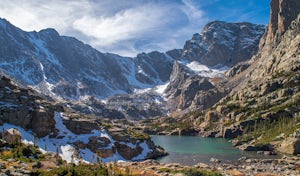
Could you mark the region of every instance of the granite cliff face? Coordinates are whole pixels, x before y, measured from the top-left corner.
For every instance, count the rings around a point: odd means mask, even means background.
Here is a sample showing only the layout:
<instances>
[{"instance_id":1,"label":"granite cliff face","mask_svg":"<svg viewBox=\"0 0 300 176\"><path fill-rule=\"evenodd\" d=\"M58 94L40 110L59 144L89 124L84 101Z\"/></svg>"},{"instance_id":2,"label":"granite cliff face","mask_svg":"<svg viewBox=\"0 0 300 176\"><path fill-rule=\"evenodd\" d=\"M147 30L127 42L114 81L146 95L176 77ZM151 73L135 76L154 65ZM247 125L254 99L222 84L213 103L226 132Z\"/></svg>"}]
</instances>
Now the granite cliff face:
<instances>
[{"instance_id":1,"label":"granite cliff face","mask_svg":"<svg viewBox=\"0 0 300 176\"><path fill-rule=\"evenodd\" d=\"M25 129L30 129L39 137L43 137L54 131L55 126L55 122L53 118L55 111L61 109L61 107L48 102L42 97L34 91L32 89L20 88L13 83L10 79L5 76L1 75L0 82L0 98L1 96L0 105L1 103L0 112L0 124L8 123L20 126Z\"/></svg>"},{"instance_id":2,"label":"granite cliff face","mask_svg":"<svg viewBox=\"0 0 300 176\"><path fill-rule=\"evenodd\" d=\"M171 74L170 82L168 86L165 91L166 95L168 98L168 107L172 113L174 111L179 111L189 109L189 110L194 109L205 109L213 105L220 99L225 95L224 91L215 86L212 80L213 79L217 80L218 75L213 72L209 74L208 70L205 75L195 72L186 66L176 62L173 66L173 70Z\"/></svg>"},{"instance_id":3,"label":"granite cliff face","mask_svg":"<svg viewBox=\"0 0 300 176\"><path fill-rule=\"evenodd\" d=\"M268 27L268 31L266 40L266 44L277 45L280 40L280 38L290 26L292 21L298 17L299 12L297 8L300 4L300 2L296 0L287 1L281 0L272 0L270 5L272 10L271 9L270 18L270 22Z\"/></svg>"}]
</instances>

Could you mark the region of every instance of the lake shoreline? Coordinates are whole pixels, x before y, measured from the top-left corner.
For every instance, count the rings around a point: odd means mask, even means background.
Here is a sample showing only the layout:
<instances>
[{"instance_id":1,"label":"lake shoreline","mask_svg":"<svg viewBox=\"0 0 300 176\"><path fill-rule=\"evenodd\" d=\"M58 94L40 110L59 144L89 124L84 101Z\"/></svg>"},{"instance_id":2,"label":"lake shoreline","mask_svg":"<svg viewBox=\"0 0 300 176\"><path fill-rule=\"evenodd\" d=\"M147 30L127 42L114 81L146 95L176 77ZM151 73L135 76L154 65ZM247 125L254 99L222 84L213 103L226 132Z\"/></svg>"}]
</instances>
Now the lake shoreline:
<instances>
[{"instance_id":1,"label":"lake shoreline","mask_svg":"<svg viewBox=\"0 0 300 176\"><path fill-rule=\"evenodd\" d=\"M210 164L211 158L217 158L223 162L221 163L226 163L230 164L238 161L240 158L245 157L253 159L279 159L282 155L271 155L272 153L261 151L243 151L236 148L232 146L232 145L228 140L219 138L206 138L198 136L171 136L151 135L152 139L156 144L161 146L168 152L167 156L160 157L156 159L158 161L162 163L180 163L181 165L190 166L200 163Z\"/></svg>"},{"instance_id":2,"label":"lake shoreline","mask_svg":"<svg viewBox=\"0 0 300 176\"><path fill-rule=\"evenodd\" d=\"M118 167L129 168L132 170L139 170L139 172L145 175L149 174L157 176L176 175L173 171L188 170L196 170L194 169L205 171L219 173L220 175L243 176L273 176L284 175L295 176L300 175L300 158L295 156L284 156L279 159L250 159L245 157L239 158L238 162L232 163L225 163L221 160L216 159L208 164L204 163L198 163L194 165L190 166L185 166L175 162L173 163L161 163L155 160L147 160L139 162L125 162L117 163Z\"/></svg>"}]
</instances>

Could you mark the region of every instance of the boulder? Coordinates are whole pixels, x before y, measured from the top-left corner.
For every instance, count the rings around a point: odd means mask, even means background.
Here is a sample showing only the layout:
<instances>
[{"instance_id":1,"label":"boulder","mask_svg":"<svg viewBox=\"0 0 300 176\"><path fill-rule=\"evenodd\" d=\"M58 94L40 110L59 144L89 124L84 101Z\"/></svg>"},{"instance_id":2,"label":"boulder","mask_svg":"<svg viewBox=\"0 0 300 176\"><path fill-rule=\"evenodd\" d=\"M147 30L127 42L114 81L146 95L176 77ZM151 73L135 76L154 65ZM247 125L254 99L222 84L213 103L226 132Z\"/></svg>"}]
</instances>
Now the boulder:
<instances>
[{"instance_id":1,"label":"boulder","mask_svg":"<svg viewBox=\"0 0 300 176\"><path fill-rule=\"evenodd\" d=\"M225 128L223 132L223 138L228 138L230 139L235 138L243 134L243 131L237 127L233 126L229 126L231 127L225 127Z\"/></svg>"},{"instance_id":2,"label":"boulder","mask_svg":"<svg viewBox=\"0 0 300 176\"><path fill-rule=\"evenodd\" d=\"M236 170L229 170L228 173L232 176L244 176L246 175L241 172Z\"/></svg>"},{"instance_id":3,"label":"boulder","mask_svg":"<svg viewBox=\"0 0 300 176\"><path fill-rule=\"evenodd\" d=\"M215 158L211 158L210 161L212 163L220 163L221 161L219 159Z\"/></svg>"},{"instance_id":4,"label":"boulder","mask_svg":"<svg viewBox=\"0 0 300 176\"><path fill-rule=\"evenodd\" d=\"M300 138L298 137L289 137L284 140L283 140L281 144L277 149L280 153L290 154L293 155L300 154Z\"/></svg>"},{"instance_id":5,"label":"boulder","mask_svg":"<svg viewBox=\"0 0 300 176\"><path fill-rule=\"evenodd\" d=\"M268 151L273 150L273 147L271 145L267 145L257 146L253 144L251 144L253 142L251 142L248 144L244 144L240 146L237 147L240 149L246 151Z\"/></svg>"},{"instance_id":6,"label":"boulder","mask_svg":"<svg viewBox=\"0 0 300 176\"><path fill-rule=\"evenodd\" d=\"M68 129L72 132L76 134L87 134L91 133L92 130L97 129L99 125L93 121L89 120L65 120L64 123Z\"/></svg>"},{"instance_id":7,"label":"boulder","mask_svg":"<svg viewBox=\"0 0 300 176\"><path fill-rule=\"evenodd\" d=\"M222 114L224 114L228 112L229 110L229 108L228 107L223 105L220 105L216 107L216 111Z\"/></svg>"},{"instance_id":8,"label":"boulder","mask_svg":"<svg viewBox=\"0 0 300 176\"><path fill-rule=\"evenodd\" d=\"M8 143L12 144L16 144L20 143L22 138L21 134L17 129L11 128L3 132L1 133L3 133L2 136L3 140L4 140Z\"/></svg>"},{"instance_id":9,"label":"boulder","mask_svg":"<svg viewBox=\"0 0 300 176\"><path fill-rule=\"evenodd\" d=\"M135 157L142 153L143 149L144 148L141 148L138 144L136 148L133 148L125 144L119 143L121 142L115 142L116 149L119 154L125 159L127 160L131 160Z\"/></svg>"},{"instance_id":10,"label":"boulder","mask_svg":"<svg viewBox=\"0 0 300 176\"><path fill-rule=\"evenodd\" d=\"M202 169L209 169L210 167L210 166L204 163L196 163L198 164L194 165L195 168Z\"/></svg>"},{"instance_id":11,"label":"boulder","mask_svg":"<svg viewBox=\"0 0 300 176\"><path fill-rule=\"evenodd\" d=\"M176 136L180 134L178 130L176 129L172 131L167 135L175 135Z\"/></svg>"},{"instance_id":12,"label":"boulder","mask_svg":"<svg viewBox=\"0 0 300 176\"><path fill-rule=\"evenodd\" d=\"M98 149L97 151L97 155L102 158L106 158L110 157L114 155L116 151L117 150L113 147L114 148L110 148Z\"/></svg>"}]
</instances>

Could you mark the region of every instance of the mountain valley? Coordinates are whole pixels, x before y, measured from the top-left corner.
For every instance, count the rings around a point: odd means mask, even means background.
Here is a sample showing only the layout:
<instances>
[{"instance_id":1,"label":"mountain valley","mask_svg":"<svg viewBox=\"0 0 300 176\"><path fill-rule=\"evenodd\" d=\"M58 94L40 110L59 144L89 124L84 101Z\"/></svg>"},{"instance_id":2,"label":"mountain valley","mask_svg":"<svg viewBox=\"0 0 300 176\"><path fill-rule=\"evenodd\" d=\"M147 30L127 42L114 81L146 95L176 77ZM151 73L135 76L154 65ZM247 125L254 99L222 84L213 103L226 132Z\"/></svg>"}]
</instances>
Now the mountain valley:
<instances>
[{"instance_id":1,"label":"mountain valley","mask_svg":"<svg viewBox=\"0 0 300 176\"><path fill-rule=\"evenodd\" d=\"M268 26L252 24L247 22L233 23L214 21L206 24L200 33L195 33L184 45L182 49L174 49L163 53L156 51L139 54L135 57L125 57L110 53L103 53L72 37L62 36L54 29L49 28L39 31L26 32L4 19L0 19L0 126L2 130L0 144L0 173L17 173L16 168L8 169L14 161L28 165L23 174L47 175L43 169L32 169L31 165L42 162L44 166L50 163L55 166L49 168L54 174L63 173L69 174L73 171L79 173L78 167L83 170L97 167L102 175L176 175L279 175L300 175L300 4L299 0L271 0L270 20ZM250 151L258 154L283 156L279 159L265 159L241 158L237 161L228 164L215 158L211 159L210 164L199 163L193 166L183 166L179 164L164 164L154 160L169 153L152 141L151 135L194 136L229 139L233 146L243 151ZM24 157L26 146L32 146L30 157Z\"/></svg>"}]
</instances>

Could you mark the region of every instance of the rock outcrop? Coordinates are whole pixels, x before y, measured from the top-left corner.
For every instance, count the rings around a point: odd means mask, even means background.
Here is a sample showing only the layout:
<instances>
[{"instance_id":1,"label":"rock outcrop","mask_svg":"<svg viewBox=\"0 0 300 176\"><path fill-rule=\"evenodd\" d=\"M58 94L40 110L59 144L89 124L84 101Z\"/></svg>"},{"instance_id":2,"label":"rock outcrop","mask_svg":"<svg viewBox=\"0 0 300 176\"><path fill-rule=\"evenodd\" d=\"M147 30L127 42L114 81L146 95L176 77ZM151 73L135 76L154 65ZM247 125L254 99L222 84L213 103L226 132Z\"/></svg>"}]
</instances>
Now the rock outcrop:
<instances>
[{"instance_id":1,"label":"rock outcrop","mask_svg":"<svg viewBox=\"0 0 300 176\"><path fill-rule=\"evenodd\" d=\"M43 137L51 133L55 127L55 122L53 118L55 110L59 110L63 108L47 101L43 97L32 90L24 88L20 88L8 78L5 76L1 76L0 81L0 94L1 98L0 103L1 104L0 111L0 120L3 123L8 123L20 126L26 129L31 129L39 137Z\"/></svg>"},{"instance_id":2,"label":"rock outcrop","mask_svg":"<svg viewBox=\"0 0 300 176\"><path fill-rule=\"evenodd\" d=\"M287 154L294 155L300 154L300 140L299 133L296 133L295 131L295 133L286 138L281 142L277 148L277 152L278 151L281 153Z\"/></svg>"},{"instance_id":3,"label":"rock outcrop","mask_svg":"<svg viewBox=\"0 0 300 176\"><path fill-rule=\"evenodd\" d=\"M168 97L168 108L171 112L175 110L196 109L205 109L213 105L218 101L225 95L225 91L221 88L214 85L212 79L219 79L217 78L211 78L200 75L194 72L186 66L177 62L175 62L173 66L173 70L170 78L170 82L165 91L166 97Z\"/></svg>"}]
</instances>

